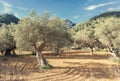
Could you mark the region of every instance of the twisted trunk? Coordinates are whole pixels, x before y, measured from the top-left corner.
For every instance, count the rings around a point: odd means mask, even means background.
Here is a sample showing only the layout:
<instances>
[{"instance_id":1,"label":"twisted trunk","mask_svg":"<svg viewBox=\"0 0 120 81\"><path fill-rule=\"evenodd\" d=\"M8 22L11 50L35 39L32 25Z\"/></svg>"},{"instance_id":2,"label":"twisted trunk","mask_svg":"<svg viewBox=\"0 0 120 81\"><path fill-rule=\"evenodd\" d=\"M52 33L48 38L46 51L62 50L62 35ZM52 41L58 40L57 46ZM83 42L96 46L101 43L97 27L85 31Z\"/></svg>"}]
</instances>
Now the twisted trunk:
<instances>
[{"instance_id":1,"label":"twisted trunk","mask_svg":"<svg viewBox=\"0 0 120 81\"><path fill-rule=\"evenodd\" d=\"M10 49L6 49L4 55L5 56L11 56L11 50Z\"/></svg>"},{"instance_id":2,"label":"twisted trunk","mask_svg":"<svg viewBox=\"0 0 120 81\"><path fill-rule=\"evenodd\" d=\"M114 51L113 47L112 47L109 45L107 46L108 50L113 57L117 57Z\"/></svg>"},{"instance_id":3,"label":"twisted trunk","mask_svg":"<svg viewBox=\"0 0 120 81\"><path fill-rule=\"evenodd\" d=\"M45 44L43 42L41 45L37 47L35 45L36 51L36 56L38 63L39 67L42 69L48 69L52 67L43 56L42 53L43 49L45 46Z\"/></svg>"},{"instance_id":4,"label":"twisted trunk","mask_svg":"<svg viewBox=\"0 0 120 81\"><path fill-rule=\"evenodd\" d=\"M108 50L113 57L120 57L119 50L116 48L109 46L107 46Z\"/></svg>"},{"instance_id":5,"label":"twisted trunk","mask_svg":"<svg viewBox=\"0 0 120 81\"><path fill-rule=\"evenodd\" d=\"M112 49L114 50L110 53L113 54L114 57L120 57L119 50L115 49Z\"/></svg>"}]
</instances>

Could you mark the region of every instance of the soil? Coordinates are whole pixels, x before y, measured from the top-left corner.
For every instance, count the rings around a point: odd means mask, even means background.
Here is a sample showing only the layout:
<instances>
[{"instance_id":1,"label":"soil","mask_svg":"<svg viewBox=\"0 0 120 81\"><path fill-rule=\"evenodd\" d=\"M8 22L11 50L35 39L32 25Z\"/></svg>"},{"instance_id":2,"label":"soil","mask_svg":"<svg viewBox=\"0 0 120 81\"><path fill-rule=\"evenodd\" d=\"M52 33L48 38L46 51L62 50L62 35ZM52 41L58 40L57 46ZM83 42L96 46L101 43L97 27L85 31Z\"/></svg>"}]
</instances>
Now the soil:
<instances>
[{"instance_id":1,"label":"soil","mask_svg":"<svg viewBox=\"0 0 120 81\"><path fill-rule=\"evenodd\" d=\"M5 59L4 61L2 55L0 58L0 81L120 81L120 64L115 63L112 61L110 61L110 55L106 52L95 52L95 54L93 55L91 55L87 52L83 51L68 51L59 56L56 56L51 53L47 52L44 52L43 54L46 58L48 61L53 67L52 69L42 69L40 70L37 65L38 64L36 59L35 56L36 55L31 55L25 54L27 55L21 55L17 57L7 57L6 61Z\"/></svg>"}]
</instances>

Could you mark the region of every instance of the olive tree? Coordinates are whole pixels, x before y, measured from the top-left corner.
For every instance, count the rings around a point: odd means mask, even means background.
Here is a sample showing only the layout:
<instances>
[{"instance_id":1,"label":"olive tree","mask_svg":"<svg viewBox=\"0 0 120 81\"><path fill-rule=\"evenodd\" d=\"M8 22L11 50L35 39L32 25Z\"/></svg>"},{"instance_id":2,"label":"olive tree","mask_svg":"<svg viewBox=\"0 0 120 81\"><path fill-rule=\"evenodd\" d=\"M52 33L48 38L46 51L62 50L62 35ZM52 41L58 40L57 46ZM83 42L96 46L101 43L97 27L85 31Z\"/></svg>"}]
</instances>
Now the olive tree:
<instances>
[{"instance_id":1,"label":"olive tree","mask_svg":"<svg viewBox=\"0 0 120 81\"><path fill-rule=\"evenodd\" d=\"M50 35L51 40L49 41L51 41L51 45L52 45L55 51L55 54L58 55L59 55L60 49L64 47L69 46L71 43L72 42L70 33L69 32L68 25L65 23L66 22L56 17L54 17L52 18L51 19L49 23L49 25L51 28L52 29L50 34L51 36Z\"/></svg>"},{"instance_id":2,"label":"olive tree","mask_svg":"<svg viewBox=\"0 0 120 81\"><path fill-rule=\"evenodd\" d=\"M0 28L0 50L2 54L3 52L5 56L10 56L11 55L11 51L12 51L16 48L14 38L11 33L12 33L11 29L11 25L9 25L3 24ZM14 53L15 53L15 52L14 51Z\"/></svg>"},{"instance_id":3,"label":"olive tree","mask_svg":"<svg viewBox=\"0 0 120 81\"><path fill-rule=\"evenodd\" d=\"M50 38L49 34L51 30L51 29L48 25L50 17L49 13L45 12L47 13L45 13L42 15L36 15L35 13L33 17L33 15L29 17L26 17L20 20L20 22L16 25L15 29L15 33L14 31L13 35L16 42L16 45L18 49L25 50L29 49L29 50L33 48L33 46L36 51L36 56L39 63L39 66L45 68L50 68L51 66L46 60L41 53L42 52L44 48L47 44L49 42L49 38Z\"/></svg>"},{"instance_id":4,"label":"olive tree","mask_svg":"<svg viewBox=\"0 0 120 81\"><path fill-rule=\"evenodd\" d=\"M90 48L90 54L93 55L93 48L97 47L100 43L96 38L94 34L95 32L93 28L85 28L76 33L76 35L74 37L74 42L77 44L79 44L79 47L83 47L81 48L86 47Z\"/></svg>"},{"instance_id":5,"label":"olive tree","mask_svg":"<svg viewBox=\"0 0 120 81\"><path fill-rule=\"evenodd\" d=\"M98 38L108 49L111 55L115 56L116 57L120 57L119 51L120 49L120 34L119 36L120 32L120 22L119 18L112 17L108 17L110 18L107 18L103 21L99 21L99 23L97 24L95 29L96 33L95 34L97 38L98 36Z\"/></svg>"}]
</instances>

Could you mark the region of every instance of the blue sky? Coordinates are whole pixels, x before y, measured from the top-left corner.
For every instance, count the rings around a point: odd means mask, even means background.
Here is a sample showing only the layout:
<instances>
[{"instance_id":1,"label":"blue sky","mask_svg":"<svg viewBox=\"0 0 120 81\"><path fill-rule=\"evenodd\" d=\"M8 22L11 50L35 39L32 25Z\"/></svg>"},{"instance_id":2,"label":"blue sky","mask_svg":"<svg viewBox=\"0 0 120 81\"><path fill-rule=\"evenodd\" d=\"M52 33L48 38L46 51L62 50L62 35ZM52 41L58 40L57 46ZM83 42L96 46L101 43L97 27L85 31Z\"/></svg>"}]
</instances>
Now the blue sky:
<instances>
[{"instance_id":1,"label":"blue sky","mask_svg":"<svg viewBox=\"0 0 120 81\"><path fill-rule=\"evenodd\" d=\"M43 12L48 11L53 15L57 16L61 18L65 18L70 20L76 23L81 22L83 22L89 19L94 16L98 15L104 12L116 10L120 10L120 0L0 0L0 8L1 14L8 13L12 13L16 15L17 17L21 18L29 15L29 14L31 10L32 9L33 9L38 13L45 13Z\"/></svg>"}]
</instances>

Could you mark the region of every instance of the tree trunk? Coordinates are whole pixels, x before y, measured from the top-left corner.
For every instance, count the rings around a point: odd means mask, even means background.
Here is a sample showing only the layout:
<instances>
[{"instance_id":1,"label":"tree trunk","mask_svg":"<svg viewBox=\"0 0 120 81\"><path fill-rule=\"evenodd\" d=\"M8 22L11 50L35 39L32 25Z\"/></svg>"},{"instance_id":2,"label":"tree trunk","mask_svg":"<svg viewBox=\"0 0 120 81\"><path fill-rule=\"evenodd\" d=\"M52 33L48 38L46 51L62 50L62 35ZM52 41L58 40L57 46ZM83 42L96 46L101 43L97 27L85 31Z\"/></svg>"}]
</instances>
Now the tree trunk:
<instances>
[{"instance_id":1,"label":"tree trunk","mask_svg":"<svg viewBox=\"0 0 120 81\"><path fill-rule=\"evenodd\" d=\"M43 57L42 53L44 46L45 48L45 43L42 43L42 44L37 47L38 46L34 46L36 50L36 56L38 63L39 67L42 69L48 69L53 67L46 61L47 60Z\"/></svg>"},{"instance_id":2,"label":"tree trunk","mask_svg":"<svg viewBox=\"0 0 120 81\"><path fill-rule=\"evenodd\" d=\"M113 51L111 46L107 46L108 50L108 51L112 53L112 51Z\"/></svg>"},{"instance_id":3,"label":"tree trunk","mask_svg":"<svg viewBox=\"0 0 120 81\"><path fill-rule=\"evenodd\" d=\"M2 51L1 49L0 51L3 56L4 52L3 49Z\"/></svg>"},{"instance_id":4,"label":"tree trunk","mask_svg":"<svg viewBox=\"0 0 120 81\"><path fill-rule=\"evenodd\" d=\"M11 50L10 49L6 49L4 55L5 56L11 56Z\"/></svg>"},{"instance_id":5,"label":"tree trunk","mask_svg":"<svg viewBox=\"0 0 120 81\"><path fill-rule=\"evenodd\" d=\"M116 48L115 48L108 46L108 50L112 56L116 58L116 57L120 57L119 50Z\"/></svg>"},{"instance_id":6,"label":"tree trunk","mask_svg":"<svg viewBox=\"0 0 120 81\"><path fill-rule=\"evenodd\" d=\"M11 50L12 52L12 56L17 56L16 51L15 53L15 49Z\"/></svg>"},{"instance_id":7,"label":"tree trunk","mask_svg":"<svg viewBox=\"0 0 120 81\"><path fill-rule=\"evenodd\" d=\"M37 51L36 50L37 48L35 44L33 46L32 54L35 55L36 55Z\"/></svg>"},{"instance_id":8,"label":"tree trunk","mask_svg":"<svg viewBox=\"0 0 120 81\"><path fill-rule=\"evenodd\" d=\"M108 52L110 52L110 55L114 57L116 57L115 53L114 53L112 48L109 44L108 46L107 44Z\"/></svg>"},{"instance_id":9,"label":"tree trunk","mask_svg":"<svg viewBox=\"0 0 120 81\"><path fill-rule=\"evenodd\" d=\"M32 55L36 55L36 51L34 49L32 52Z\"/></svg>"},{"instance_id":10,"label":"tree trunk","mask_svg":"<svg viewBox=\"0 0 120 81\"><path fill-rule=\"evenodd\" d=\"M59 55L59 48L55 48L55 55Z\"/></svg>"},{"instance_id":11,"label":"tree trunk","mask_svg":"<svg viewBox=\"0 0 120 81\"><path fill-rule=\"evenodd\" d=\"M52 67L43 56L41 53L42 52L37 51L36 56L38 63L39 67L42 69L47 69L52 68Z\"/></svg>"},{"instance_id":12,"label":"tree trunk","mask_svg":"<svg viewBox=\"0 0 120 81\"><path fill-rule=\"evenodd\" d=\"M41 57L38 51L36 52L36 56L38 63L39 67L41 65L40 62L40 57Z\"/></svg>"},{"instance_id":13,"label":"tree trunk","mask_svg":"<svg viewBox=\"0 0 120 81\"><path fill-rule=\"evenodd\" d=\"M90 48L90 53L92 56L94 51L93 48Z\"/></svg>"},{"instance_id":14,"label":"tree trunk","mask_svg":"<svg viewBox=\"0 0 120 81\"><path fill-rule=\"evenodd\" d=\"M111 53L112 56L116 57L120 57L120 55L117 49L113 49L113 51Z\"/></svg>"}]
</instances>

